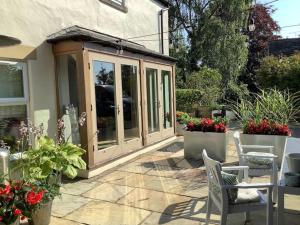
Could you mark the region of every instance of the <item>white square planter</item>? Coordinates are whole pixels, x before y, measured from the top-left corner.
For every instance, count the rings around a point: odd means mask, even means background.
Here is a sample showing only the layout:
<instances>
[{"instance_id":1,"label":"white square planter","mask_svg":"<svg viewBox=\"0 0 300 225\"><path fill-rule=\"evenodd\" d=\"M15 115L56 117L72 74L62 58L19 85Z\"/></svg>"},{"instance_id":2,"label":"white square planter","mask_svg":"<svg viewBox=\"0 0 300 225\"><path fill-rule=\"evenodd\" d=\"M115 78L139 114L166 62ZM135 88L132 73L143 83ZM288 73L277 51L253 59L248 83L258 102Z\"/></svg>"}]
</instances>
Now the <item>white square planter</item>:
<instances>
[{"instance_id":1,"label":"white square planter","mask_svg":"<svg viewBox=\"0 0 300 225\"><path fill-rule=\"evenodd\" d=\"M179 136L183 136L185 131L185 124L181 124L177 122L176 125L176 135Z\"/></svg>"},{"instance_id":2,"label":"white square planter","mask_svg":"<svg viewBox=\"0 0 300 225\"><path fill-rule=\"evenodd\" d=\"M187 131L185 132L184 133L184 154L185 158L200 159L202 159L202 153L203 149L206 149L208 156L212 158L221 162L227 161L226 160L227 146L228 142L226 133L201 132L197 132L195 131L193 132Z\"/></svg>"},{"instance_id":3,"label":"white square planter","mask_svg":"<svg viewBox=\"0 0 300 225\"><path fill-rule=\"evenodd\" d=\"M288 138L288 136L268 135L261 135L245 134L241 134L241 143L244 145L265 145L274 146L274 153L278 156L277 160L277 164L279 168L281 165L283 154L287 138ZM252 149L251 151L256 151Z\"/></svg>"}]
</instances>

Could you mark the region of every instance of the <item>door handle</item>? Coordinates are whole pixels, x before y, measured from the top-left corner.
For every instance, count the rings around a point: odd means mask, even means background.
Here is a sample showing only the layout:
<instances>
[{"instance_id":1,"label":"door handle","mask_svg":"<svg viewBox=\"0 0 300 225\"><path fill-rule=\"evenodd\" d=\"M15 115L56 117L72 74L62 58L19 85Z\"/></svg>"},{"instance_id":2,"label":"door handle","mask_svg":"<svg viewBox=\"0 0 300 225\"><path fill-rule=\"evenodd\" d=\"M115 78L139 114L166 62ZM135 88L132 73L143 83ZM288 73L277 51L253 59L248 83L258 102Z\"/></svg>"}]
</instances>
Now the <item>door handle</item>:
<instances>
[{"instance_id":1,"label":"door handle","mask_svg":"<svg viewBox=\"0 0 300 225\"><path fill-rule=\"evenodd\" d=\"M120 112L120 107L121 106L117 105L117 113L119 116Z\"/></svg>"}]
</instances>

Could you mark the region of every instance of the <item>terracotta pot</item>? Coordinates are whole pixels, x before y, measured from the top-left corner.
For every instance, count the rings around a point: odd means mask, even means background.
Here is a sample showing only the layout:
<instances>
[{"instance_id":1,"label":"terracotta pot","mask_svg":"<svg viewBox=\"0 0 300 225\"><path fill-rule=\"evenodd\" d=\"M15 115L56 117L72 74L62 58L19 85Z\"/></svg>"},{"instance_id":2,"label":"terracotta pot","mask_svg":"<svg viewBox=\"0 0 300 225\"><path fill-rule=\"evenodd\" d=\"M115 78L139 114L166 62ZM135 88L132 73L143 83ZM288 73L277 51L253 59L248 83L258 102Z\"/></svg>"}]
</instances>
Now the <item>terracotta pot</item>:
<instances>
[{"instance_id":1,"label":"terracotta pot","mask_svg":"<svg viewBox=\"0 0 300 225\"><path fill-rule=\"evenodd\" d=\"M52 200L45 204L44 204L32 214L32 220L29 221L29 224L32 225L49 225L50 223L51 218L52 204L53 201Z\"/></svg>"}]
</instances>

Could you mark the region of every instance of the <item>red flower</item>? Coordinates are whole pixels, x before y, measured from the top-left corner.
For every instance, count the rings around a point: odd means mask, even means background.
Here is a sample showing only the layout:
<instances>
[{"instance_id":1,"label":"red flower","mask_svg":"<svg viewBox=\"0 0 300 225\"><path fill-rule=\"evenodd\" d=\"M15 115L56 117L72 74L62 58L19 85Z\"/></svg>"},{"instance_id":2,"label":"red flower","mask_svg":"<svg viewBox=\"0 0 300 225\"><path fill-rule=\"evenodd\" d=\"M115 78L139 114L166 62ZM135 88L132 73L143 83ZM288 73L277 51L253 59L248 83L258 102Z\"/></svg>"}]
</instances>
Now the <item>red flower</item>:
<instances>
[{"instance_id":1,"label":"red flower","mask_svg":"<svg viewBox=\"0 0 300 225\"><path fill-rule=\"evenodd\" d=\"M41 202L41 201L43 197L44 191L41 191L37 193L33 192L35 191L31 191L27 193L25 197L26 197L26 202L30 205L34 205L40 202Z\"/></svg>"},{"instance_id":2,"label":"red flower","mask_svg":"<svg viewBox=\"0 0 300 225\"><path fill-rule=\"evenodd\" d=\"M0 190L0 195L5 195L9 194L11 189L10 185L6 185L5 188L1 189Z\"/></svg>"},{"instance_id":3,"label":"red flower","mask_svg":"<svg viewBox=\"0 0 300 225\"><path fill-rule=\"evenodd\" d=\"M193 131L195 127L194 123L190 122L187 124L187 130L189 131Z\"/></svg>"},{"instance_id":4,"label":"red flower","mask_svg":"<svg viewBox=\"0 0 300 225\"><path fill-rule=\"evenodd\" d=\"M2 218L4 217L0 216L0 222L4 219Z\"/></svg>"},{"instance_id":5,"label":"red flower","mask_svg":"<svg viewBox=\"0 0 300 225\"><path fill-rule=\"evenodd\" d=\"M15 216L21 215L22 213L22 211L20 209L16 208L13 213Z\"/></svg>"}]
</instances>

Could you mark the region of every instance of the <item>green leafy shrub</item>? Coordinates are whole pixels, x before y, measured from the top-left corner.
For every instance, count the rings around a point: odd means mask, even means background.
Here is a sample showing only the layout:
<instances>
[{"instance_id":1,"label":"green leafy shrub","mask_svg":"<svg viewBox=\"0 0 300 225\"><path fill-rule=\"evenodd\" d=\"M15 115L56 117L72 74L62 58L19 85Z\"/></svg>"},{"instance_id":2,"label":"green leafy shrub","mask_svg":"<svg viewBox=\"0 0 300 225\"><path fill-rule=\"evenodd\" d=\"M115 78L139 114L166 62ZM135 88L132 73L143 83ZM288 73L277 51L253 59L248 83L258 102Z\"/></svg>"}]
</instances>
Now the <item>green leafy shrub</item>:
<instances>
[{"instance_id":1,"label":"green leafy shrub","mask_svg":"<svg viewBox=\"0 0 300 225\"><path fill-rule=\"evenodd\" d=\"M48 179L52 174L56 172L60 172L70 178L75 178L77 175L77 169L85 169L86 165L82 158L82 156L86 151L77 146L71 143L67 142L57 145L54 140L46 136L39 138L38 142L37 147L28 150L25 155L24 164L24 171L25 179L31 181Z\"/></svg>"},{"instance_id":2,"label":"green leafy shrub","mask_svg":"<svg viewBox=\"0 0 300 225\"><path fill-rule=\"evenodd\" d=\"M276 88L282 90L288 89L292 91L300 91L300 53L298 53L288 57L280 57L270 56L266 57L262 60L260 69L257 71L258 81L261 88Z\"/></svg>"},{"instance_id":3,"label":"green leafy shrub","mask_svg":"<svg viewBox=\"0 0 300 225\"><path fill-rule=\"evenodd\" d=\"M177 113L176 111L176 122L178 122L180 124L187 124L188 120L189 122L190 117L188 113L178 111Z\"/></svg>"},{"instance_id":4,"label":"green leafy shrub","mask_svg":"<svg viewBox=\"0 0 300 225\"><path fill-rule=\"evenodd\" d=\"M201 90L191 89L177 89L176 92L176 104L177 110L182 111L188 112L192 112L193 110L193 106L198 103L202 99L203 93Z\"/></svg>"},{"instance_id":5,"label":"green leafy shrub","mask_svg":"<svg viewBox=\"0 0 300 225\"><path fill-rule=\"evenodd\" d=\"M199 103L201 105L208 106L215 105L219 99L221 95L221 85L222 77L218 70L212 69L207 67L203 67L199 71L193 72L189 77L188 75L187 80L185 86L188 89L201 90L202 94L201 99L200 97L199 102L195 102L195 103Z\"/></svg>"}]
</instances>

